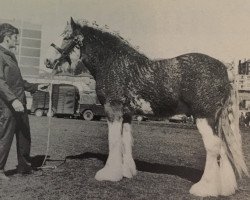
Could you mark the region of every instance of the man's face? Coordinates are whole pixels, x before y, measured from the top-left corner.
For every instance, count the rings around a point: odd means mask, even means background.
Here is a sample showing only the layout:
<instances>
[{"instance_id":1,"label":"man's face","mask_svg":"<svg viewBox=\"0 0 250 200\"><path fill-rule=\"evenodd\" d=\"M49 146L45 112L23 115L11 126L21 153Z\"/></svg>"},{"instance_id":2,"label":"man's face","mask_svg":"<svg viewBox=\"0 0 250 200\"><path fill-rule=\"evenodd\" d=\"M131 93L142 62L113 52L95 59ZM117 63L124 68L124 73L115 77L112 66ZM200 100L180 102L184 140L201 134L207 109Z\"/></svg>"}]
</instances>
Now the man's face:
<instances>
[{"instance_id":1,"label":"man's face","mask_svg":"<svg viewBox=\"0 0 250 200\"><path fill-rule=\"evenodd\" d=\"M19 45L19 35L18 34L14 34L10 36L7 36L9 48L16 48L17 45Z\"/></svg>"}]
</instances>

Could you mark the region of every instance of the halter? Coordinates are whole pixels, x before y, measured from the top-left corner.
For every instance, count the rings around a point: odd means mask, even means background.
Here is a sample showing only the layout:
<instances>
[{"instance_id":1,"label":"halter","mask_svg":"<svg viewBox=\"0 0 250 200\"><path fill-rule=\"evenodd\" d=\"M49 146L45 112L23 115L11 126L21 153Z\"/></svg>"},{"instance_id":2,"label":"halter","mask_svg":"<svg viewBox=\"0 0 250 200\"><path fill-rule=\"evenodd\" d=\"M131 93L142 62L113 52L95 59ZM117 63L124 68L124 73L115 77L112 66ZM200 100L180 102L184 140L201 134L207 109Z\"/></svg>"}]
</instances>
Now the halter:
<instances>
[{"instance_id":1,"label":"halter","mask_svg":"<svg viewBox=\"0 0 250 200\"><path fill-rule=\"evenodd\" d=\"M77 35L73 37L73 36L68 37L67 40L73 39L72 40L64 49L63 49L59 47L53 43L50 46L54 47L61 55L58 59L56 59L54 63L51 67L52 69L56 69L57 65L63 61L64 60L65 60L71 64L70 56L69 55L75 47L79 47L79 48L83 46L83 41L84 37L81 35Z\"/></svg>"}]
</instances>

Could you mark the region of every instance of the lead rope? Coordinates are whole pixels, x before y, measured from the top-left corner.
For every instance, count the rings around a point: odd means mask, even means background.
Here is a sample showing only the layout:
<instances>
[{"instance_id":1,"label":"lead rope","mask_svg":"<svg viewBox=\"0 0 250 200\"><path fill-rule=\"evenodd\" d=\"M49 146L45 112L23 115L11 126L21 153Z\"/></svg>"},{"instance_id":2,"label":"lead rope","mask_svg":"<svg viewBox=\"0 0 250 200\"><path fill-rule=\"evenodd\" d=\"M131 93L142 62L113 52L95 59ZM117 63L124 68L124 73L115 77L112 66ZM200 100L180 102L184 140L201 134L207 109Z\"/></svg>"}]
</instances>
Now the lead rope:
<instances>
[{"instance_id":1,"label":"lead rope","mask_svg":"<svg viewBox=\"0 0 250 200\"><path fill-rule=\"evenodd\" d=\"M66 162L66 156L64 160L55 160L58 161L62 161L64 162L60 164L56 166L57 165L51 166L46 166L45 164L47 160L49 152L50 142L51 129L52 115L52 98L53 82L53 78L55 74L55 71L53 74L53 72L59 61L57 61L54 65L53 70L50 77L49 96L49 103L48 118L48 126L47 143L46 151L45 156L42 165L36 169L55 169L59 166Z\"/></svg>"},{"instance_id":2,"label":"lead rope","mask_svg":"<svg viewBox=\"0 0 250 200\"><path fill-rule=\"evenodd\" d=\"M51 127L52 115L52 96L53 80L53 73L50 77L49 95L49 108L47 116L48 116L48 127L47 142L46 152L45 157L41 166L41 167L45 167L45 164L48 157L50 144Z\"/></svg>"}]
</instances>

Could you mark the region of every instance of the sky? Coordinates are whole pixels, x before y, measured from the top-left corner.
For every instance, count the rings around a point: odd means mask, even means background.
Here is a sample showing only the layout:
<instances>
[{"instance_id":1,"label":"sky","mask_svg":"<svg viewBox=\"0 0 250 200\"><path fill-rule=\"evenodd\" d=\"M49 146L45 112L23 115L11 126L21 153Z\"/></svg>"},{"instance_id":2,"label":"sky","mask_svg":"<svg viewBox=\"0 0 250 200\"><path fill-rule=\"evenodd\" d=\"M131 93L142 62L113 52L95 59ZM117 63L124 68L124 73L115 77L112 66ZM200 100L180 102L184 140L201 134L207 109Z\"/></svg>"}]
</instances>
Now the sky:
<instances>
[{"instance_id":1,"label":"sky","mask_svg":"<svg viewBox=\"0 0 250 200\"><path fill-rule=\"evenodd\" d=\"M150 58L154 59L161 58L171 58L182 54L194 52L204 53L225 62L234 62L238 63L238 59L250 59L250 0L162 0L0 0L0 18L5 19L22 19L34 23L42 24L42 54L44 54L50 43L58 36L62 33L67 21L71 16L76 19L84 19L91 22L94 21L101 26L108 25L112 31L119 32L122 37L129 41L132 46L139 46L140 51Z\"/></svg>"}]
</instances>

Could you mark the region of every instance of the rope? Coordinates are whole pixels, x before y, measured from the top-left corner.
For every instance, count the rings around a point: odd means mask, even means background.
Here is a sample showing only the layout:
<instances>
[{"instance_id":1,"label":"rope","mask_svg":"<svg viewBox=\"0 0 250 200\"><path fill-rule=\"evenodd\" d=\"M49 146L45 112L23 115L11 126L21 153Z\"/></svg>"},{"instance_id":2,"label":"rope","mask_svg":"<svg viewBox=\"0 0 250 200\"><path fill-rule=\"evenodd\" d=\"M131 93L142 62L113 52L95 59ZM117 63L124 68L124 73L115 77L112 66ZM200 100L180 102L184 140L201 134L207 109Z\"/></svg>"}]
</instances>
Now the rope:
<instances>
[{"instance_id":1,"label":"rope","mask_svg":"<svg viewBox=\"0 0 250 200\"><path fill-rule=\"evenodd\" d=\"M44 159L41 167L43 167L44 166L48 156L50 144L51 127L52 115L52 95L53 79L52 80L53 76L52 74L50 80L51 81L49 89L49 105L48 116L47 114L48 118L48 128L47 141L47 145L46 150L45 157Z\"/></svg>"},{"instance_id":2,"label":"rope","mask_svg":"<svg viewBox=\"0 0 250 200\"><path fill-rule=\"evenodd\" d=\"M51 75L49 81L50 79L49 96L49 103L48 118L48 129L47 140L46 151L44 159L42 165L37 169L55 169L66 162L66 158L65 156L64 160L59 160L62 161L64 162L56 166L45 166L46 161L48 157L50 145L51 128L52 118L52 98L53 82L53 78L55 74L54 70L57 65L60 62L58 61L54 64Z\"/></svg>"}]
</instances>

